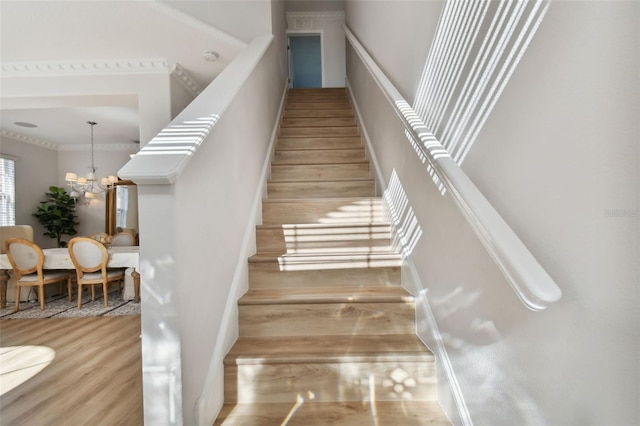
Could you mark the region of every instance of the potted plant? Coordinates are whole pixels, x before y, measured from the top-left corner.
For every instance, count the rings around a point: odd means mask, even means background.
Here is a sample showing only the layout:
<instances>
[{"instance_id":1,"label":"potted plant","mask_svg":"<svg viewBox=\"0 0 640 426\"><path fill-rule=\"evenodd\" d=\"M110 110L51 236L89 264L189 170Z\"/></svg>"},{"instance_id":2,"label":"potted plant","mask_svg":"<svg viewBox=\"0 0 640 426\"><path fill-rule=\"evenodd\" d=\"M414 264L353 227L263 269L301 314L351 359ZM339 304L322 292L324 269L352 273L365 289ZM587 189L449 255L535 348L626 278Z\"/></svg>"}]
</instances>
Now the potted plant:
<instances>
[{"instance_id":1,"label":"potted plant","mask_svg":"<svg viewBox=\"0 0 640 426\"><path fill-rule=\"evenodd\" d=\"M63 235L73 236L78 233L74 226L80 224L76 221L75 206L75 201L62 187L50 186L49 190L46 194L46 200L41 202L33 216L35 216L41 224L45 227L46 231L42 234L52 238L56 238L58 247L66 247L68 242L60 240Z\"/></svg>"}]
</instances>

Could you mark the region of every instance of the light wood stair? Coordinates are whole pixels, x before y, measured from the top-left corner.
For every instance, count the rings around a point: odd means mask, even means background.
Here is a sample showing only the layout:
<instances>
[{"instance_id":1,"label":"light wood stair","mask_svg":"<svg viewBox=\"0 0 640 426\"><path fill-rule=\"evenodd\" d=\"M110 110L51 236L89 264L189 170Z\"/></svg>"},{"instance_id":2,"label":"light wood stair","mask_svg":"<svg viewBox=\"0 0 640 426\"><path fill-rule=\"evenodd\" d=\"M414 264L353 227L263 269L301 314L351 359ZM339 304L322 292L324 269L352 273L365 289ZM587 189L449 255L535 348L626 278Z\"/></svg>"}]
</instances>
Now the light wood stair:
<instances>
[{"instance_id":1,"label":"light wood stair","mask_svg":"<svg viewBox=\"0 0 640 426\"><path fill-rule=\"evenodd\" d=\"M437 403L434 356L415 335L415 309L413 297L400 286L400 255L393 250L392 231L382 200L375 196L375 186L359 132L345 89L290 89L267 185L267 198L263 202L263 224L256 228L257 253L249 259L249 289L239 301L239 338L225 358L225 404L214 425L450 425L449 421Z\"/></svg>"}]
</instances>

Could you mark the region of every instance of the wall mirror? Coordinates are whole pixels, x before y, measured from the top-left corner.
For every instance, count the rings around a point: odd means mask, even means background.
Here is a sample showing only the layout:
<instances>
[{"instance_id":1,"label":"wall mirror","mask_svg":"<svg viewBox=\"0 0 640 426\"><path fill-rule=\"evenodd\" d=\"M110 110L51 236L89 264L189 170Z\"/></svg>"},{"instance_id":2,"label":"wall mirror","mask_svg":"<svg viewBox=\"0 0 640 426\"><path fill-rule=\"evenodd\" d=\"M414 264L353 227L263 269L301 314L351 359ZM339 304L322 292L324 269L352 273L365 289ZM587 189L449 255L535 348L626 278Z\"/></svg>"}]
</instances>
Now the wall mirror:
<instances>
[{"instance_id":1,"label":"wall mirror","mask_svg":"<svg viewBox=\"0 0 640 426\"><path fill-rule=\"evenodd\" d=\"M120 180L107 192L106 207L106 221L105 232L111 235L120 232L130 232L138 239L139 226L138 225L138 203L137 188L136 184L131 181Z\"/></svg>"}]
</instances>

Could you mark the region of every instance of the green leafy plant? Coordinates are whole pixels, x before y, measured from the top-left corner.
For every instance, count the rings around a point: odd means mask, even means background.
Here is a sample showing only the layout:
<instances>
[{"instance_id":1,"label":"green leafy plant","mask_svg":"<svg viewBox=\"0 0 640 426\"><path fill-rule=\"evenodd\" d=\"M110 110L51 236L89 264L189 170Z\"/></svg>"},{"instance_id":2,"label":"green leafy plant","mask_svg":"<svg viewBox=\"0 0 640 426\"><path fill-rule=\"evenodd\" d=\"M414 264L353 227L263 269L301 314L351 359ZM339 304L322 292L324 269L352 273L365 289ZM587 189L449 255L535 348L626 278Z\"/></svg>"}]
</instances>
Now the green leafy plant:
<instances>
[{"instance_id":1,"label":"green leafy plant","mask_svg":"<svg viewBox=\"0 0 640 426\"><path fill-rule=\"evenodd\" d=\"M58 247L67 247L67 242L61 240L63 235L73 236L78 233L74 226L80 224L76 221L75 206L75 201L62 187L50 186L49 190L46 194L46 200L41 202L33 216L35 216L41 224L45 227L46 231L42 234L52 238L56 238Z\"/></svg>"}]
</instances>

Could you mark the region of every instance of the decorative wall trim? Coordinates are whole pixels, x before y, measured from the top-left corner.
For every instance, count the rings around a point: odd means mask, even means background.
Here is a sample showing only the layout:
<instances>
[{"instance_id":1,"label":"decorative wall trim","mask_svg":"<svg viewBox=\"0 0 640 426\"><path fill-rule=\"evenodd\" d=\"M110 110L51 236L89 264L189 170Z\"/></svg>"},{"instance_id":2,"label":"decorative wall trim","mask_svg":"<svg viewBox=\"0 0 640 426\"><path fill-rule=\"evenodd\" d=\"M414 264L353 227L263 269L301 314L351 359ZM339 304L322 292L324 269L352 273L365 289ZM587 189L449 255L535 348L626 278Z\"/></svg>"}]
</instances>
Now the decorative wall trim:
<instances>
[{"instance_id":1,"label":"decorative wall trim","mask_svg":"<svg viewBox=\"0 0 640 426\"><path fill-rule=\"evenodd\" d=\"M58 150L58 145L50 142L30 137L16 132L8 131L4 129L0 129L0 136L10 138L18 141L27 143L48 149L53 150Z\"/></svg>"},{"instance_id":2,"label":"decorative wall trim","mask_svg":"<svg viewBox=\"0 0 640 426\"><path fill-rule=\"evenodd\" d=\"M3 63L1 67L1 73L2 77L10 77L32 75L66 75L89 74L135 74L164 73L168 74L173 71L175 65L168 63L166 59L158 58L141 58L137 59L127 59L108 61L76 61L62 62L58 61L46 62L23 62Z\"/></svg>"},{"instance_id":3,"label":"decorative wall trim","mask_svg":"<svg viewBox=\"0 0 640 426\"><path fill-rule=\"evenodd\" d=\"M201 89L199 86L184 69L177 62L173 67L171 73L171 77L177 81L186 89L195 96L199 95L201 93Z\"/></svg>"},{"instance_id":4,"label":"decorative wall trim","mask_svg":"<svg viewBox=\"0 0 640 426\"><path fill-rule=\"evenodd\" d=\"M345 12L341 11L330 11L326 12L286 12L286 18L314 18L335 19L345 19Z\"/></svg>"},{"instance_id":5,"label":"decorative wall trim","mask_svg":"<svg viewBox=\"0 0 640 426\"><path fill-rule=\"evenodd\" d=\"M0 136L13 139L17 141L26 143L56 151L91 151L91 144L64 144L60 145L21 134L3 129L0 129ZM94 150L97 151L111 152L120 151L137 152L139 145L130 143L132 144L94 144Z\"/></svg>"}]
</instances>

